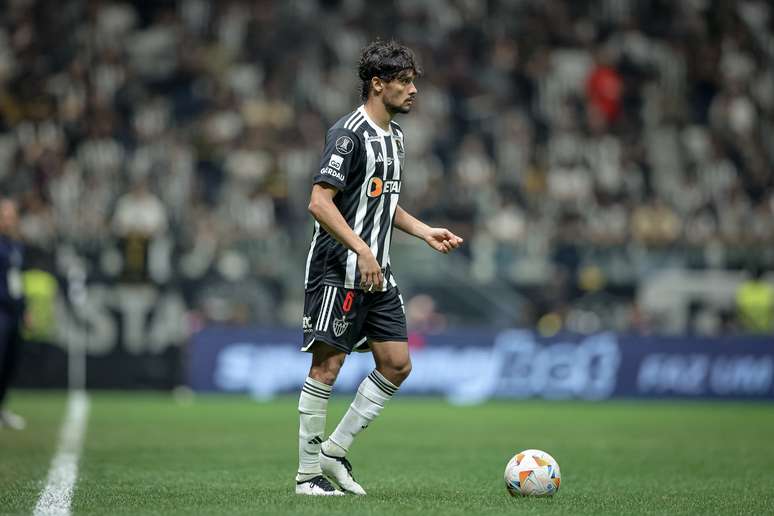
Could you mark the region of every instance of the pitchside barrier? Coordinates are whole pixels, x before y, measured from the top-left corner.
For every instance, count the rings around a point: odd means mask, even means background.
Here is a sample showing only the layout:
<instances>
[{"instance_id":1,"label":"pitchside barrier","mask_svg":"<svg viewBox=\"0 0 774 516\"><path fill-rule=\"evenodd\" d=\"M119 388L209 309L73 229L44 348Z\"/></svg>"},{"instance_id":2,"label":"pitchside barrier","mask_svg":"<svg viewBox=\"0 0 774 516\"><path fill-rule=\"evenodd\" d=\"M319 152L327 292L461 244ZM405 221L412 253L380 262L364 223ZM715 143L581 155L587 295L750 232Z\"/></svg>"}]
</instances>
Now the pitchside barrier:
<instances>
[{"instance_id":1,"label":"pitchside barrier","mask_svg":"<svg viewBox=\"0 0 774 516\"><path fill-rule=\"evenodd\" d=\"M631 336L603 333L592 335L561 335L545 339L528 330L460 330L441 334L410 336L413 367L411 375L401 388L403 394L443 395L453 403L475 403L494 398L529 398L603 400L613 398L701 398L774 401L774 337L724 337L720 338ZM188 380L193 390L248 393L258 399L269 399L279 394L298 392L309 368L311 356L299 351L300 331L210 327L194 335L188 349ZM374 366L370 354L354 354L348 357L336 383L335 393L353 392Z\"/></svg>"}]
</instances>

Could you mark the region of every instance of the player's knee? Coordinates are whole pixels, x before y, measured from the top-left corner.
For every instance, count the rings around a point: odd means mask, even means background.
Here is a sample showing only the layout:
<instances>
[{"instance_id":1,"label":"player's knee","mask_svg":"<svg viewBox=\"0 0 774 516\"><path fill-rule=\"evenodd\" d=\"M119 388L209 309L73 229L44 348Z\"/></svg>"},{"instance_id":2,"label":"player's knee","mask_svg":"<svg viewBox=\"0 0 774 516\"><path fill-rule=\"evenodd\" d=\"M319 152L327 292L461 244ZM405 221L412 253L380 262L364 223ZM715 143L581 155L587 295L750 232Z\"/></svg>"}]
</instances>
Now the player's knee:
<instances>
[{"instance_id":1,"label":"player's knee","mask_svg":"<svg viewBox=\"0 0 774 516\"><path fill-rule=\"evenodd\" d=\"M391 362L382 366L384 370L383 373L386 378L397 385L400 385L409 375L412 369L412 365L410 359L405 361L395 362Z\"/></svg>"},{"instance_id":2,"label":"player's knee","mask_svg":"<svg viewBox=\"0 0 774 516\"><path fill-rule=\"evenodd\" d=\"M405 380L409 375L411 373L412 367L410 360L406 361L406 362L399 365L396 370L396 374L401 380L401 382Z\"/></svg>"}]
</instances>

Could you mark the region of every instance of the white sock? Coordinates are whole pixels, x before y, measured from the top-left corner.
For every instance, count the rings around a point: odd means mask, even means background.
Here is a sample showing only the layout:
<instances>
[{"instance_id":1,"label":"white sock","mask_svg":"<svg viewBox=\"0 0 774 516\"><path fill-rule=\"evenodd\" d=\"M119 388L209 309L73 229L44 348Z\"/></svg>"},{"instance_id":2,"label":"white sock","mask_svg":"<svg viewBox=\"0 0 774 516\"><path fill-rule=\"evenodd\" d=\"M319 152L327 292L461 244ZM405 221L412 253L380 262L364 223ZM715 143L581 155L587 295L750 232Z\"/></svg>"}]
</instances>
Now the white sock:
<instances>
[{"instance_id":1,"label":"white sock","mask_svg":"<svg viewBox=\"0 0 774 516\"><path fill-rule=\"evenodd\" d=\"M399 388L374 369L362 382L351 405L334 431L322 445L322 450L326 455L342 457L347 453L356 435L365 428L379 415L385 404Z\"/></svg>"},{"instance_id":2,"label":"white sock","mask_svg":"<svg viewBox=\"0 0 774 516\"><path fill-rule=\"evenodd\" d=\"M332 390L331 386L307 377L304 384L300 395L298 409L300 414L299 435L299 466L296 481L305 481L322 474L319 459L320 446L324 435L328 400Z\"/></svg>"}]
</instances>

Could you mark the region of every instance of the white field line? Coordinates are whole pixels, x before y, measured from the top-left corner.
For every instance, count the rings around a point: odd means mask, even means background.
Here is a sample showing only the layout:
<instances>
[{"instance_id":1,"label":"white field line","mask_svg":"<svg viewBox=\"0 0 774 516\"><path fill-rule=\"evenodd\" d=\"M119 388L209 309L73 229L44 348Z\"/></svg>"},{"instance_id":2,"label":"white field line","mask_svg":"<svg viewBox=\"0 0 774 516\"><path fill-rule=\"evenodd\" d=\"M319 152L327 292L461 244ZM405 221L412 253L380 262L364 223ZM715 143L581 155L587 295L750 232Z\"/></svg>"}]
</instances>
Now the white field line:
<instances>
[{"instance_id":1,"label":"white field line","mask_svg":"<svg viewBox=\"0 0 774 516\"><path fill-rule=\"evenodd\" d=\"M84 391L78 390L69 394L67 410L61 431L57 451L51 463L48 474L46 486L42 491L32 515L52 515L69 516L71 507L72 495L78 475L78 463L87 422L89 407L89 399Z\"/></svg>"}]
</instances>

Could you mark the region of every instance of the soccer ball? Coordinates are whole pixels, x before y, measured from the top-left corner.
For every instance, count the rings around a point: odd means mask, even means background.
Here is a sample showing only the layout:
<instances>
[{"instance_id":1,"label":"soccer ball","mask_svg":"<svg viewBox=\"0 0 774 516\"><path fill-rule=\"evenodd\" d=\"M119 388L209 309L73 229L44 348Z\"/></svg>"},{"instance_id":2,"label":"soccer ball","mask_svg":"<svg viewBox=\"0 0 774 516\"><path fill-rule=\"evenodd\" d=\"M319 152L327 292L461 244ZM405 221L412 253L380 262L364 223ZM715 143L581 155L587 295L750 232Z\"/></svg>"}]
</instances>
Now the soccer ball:
<instances>
[{"instance_id":1,"label":"soccer ball","mask_svg":"<svg viewBox=\"0 0 774 516\"><path fill-rule=\"evenodd\" d=\"M553 457L544 451L533 449L528 449L517 454L507 463L504 474L505 484L510 496L552 496L559 490L561 475L559 465Z\"/></svg>"}]
</instances>

